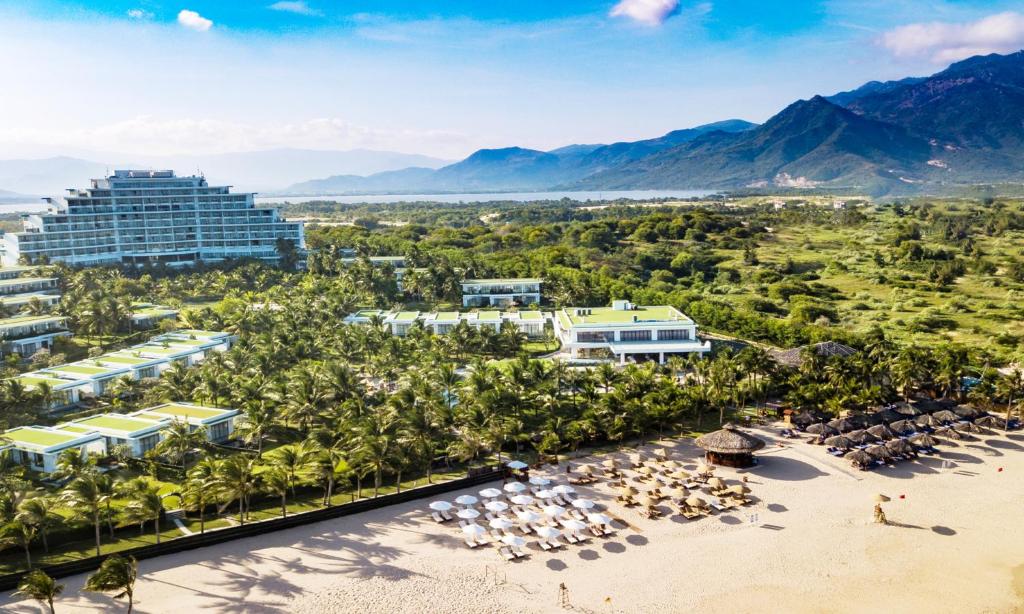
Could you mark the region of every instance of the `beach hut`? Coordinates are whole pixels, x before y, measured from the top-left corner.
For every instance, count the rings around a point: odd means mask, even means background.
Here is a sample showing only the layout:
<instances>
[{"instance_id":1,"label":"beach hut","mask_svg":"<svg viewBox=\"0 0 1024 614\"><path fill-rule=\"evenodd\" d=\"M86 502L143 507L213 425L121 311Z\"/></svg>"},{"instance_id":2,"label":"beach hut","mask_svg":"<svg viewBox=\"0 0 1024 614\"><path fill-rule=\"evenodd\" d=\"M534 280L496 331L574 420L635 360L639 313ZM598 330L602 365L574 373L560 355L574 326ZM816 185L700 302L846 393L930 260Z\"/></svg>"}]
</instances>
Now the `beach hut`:
<instances>
[{"instance_id":1,"label":"beach hut","mask_svg":"<svg viewBox=\"0 0 1024 614\"><path fill-rule=\"evenodd\" d=\"M753 455L754 452L764 447L765 441L738 429L729 422L720 430L701 436L696 440L696 444L705 450L707 462L711 463L740 468L752 466L755 462Z\"/></svg>"}]
</instances>

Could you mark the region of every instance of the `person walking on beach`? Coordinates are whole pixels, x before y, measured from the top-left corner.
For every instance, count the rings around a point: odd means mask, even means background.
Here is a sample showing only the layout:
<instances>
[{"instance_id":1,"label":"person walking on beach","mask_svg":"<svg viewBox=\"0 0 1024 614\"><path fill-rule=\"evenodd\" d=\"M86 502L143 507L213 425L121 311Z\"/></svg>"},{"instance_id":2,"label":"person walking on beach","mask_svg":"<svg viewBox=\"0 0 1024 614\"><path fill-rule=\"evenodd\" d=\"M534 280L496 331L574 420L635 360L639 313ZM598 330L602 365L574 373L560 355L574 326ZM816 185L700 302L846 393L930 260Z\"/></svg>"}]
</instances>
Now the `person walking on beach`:
<instances>
[{"instance_id":1,"label":"person walking on beach","mask_svg":"<svg viewBox=\"0 0 1024 614\"><path fill-rule=\"evenodd\" d=\"M881 503L876 503L874 510L874 522L881 524L887 524L887 520L884 512L882 508Z\"/></svg>"}]
</instances>

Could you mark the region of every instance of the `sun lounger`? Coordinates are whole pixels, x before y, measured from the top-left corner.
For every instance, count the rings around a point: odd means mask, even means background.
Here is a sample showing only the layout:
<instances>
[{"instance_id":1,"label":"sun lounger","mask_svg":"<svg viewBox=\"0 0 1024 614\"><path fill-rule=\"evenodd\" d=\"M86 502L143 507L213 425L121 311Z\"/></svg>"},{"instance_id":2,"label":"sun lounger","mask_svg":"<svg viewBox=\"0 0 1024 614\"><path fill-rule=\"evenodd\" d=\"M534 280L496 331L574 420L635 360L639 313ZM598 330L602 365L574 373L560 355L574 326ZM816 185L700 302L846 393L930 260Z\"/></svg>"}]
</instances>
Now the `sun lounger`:
<instances>
[{"instance_id":1,"label":"sun lounger","mask_svg":"<svg viewBox=\"0 0 1024 614\"><path fill-rule=\"evenodd\" d=\"M643 508L638 512L642 517L650 519L655 519L661 516L661 512L657 508L651 507Z\"/></svg>"},{"instance_id":2,"label":"sun lounger","mask_svg":"<svg viewBox=\"0 0 1024 614\"><path fill-rule=\"evenodd\" d=\"M715 502L709 502L709 505L713 508L719 512L724 512L727 508L727 507Z\"/></svg>"},{"instance_id":3,"label":"sun lounger","mask_svg":"<svg viewBox=\"0 0 1024 614\"><path fill-rule=\"evenodd\" d=\"M565 545L557 540L557 538L553 538L546 541L547 544L549 545L551 549L559 549L565 547Z\"/></svg>"},{"instance_id":4,"label":"sun lounger","mask_svg":"<svg viewBox=\"0 0 1024 614\"><path fill-rule=\"evenodd\" d=\"M439 514L441 513L434 511L431 515L435 522L440 523L446 522L446 520Z\"/></svg>"},{"instance_id":5,"label":"sun lounger","mask_svg":"<svg viewBox=\"0 0 1024 614\"><path fill-rule=\"evenodd\" d=\"M539 539L535 541L543 551L548 551L552 550L552 546L544 540Z\"/></svg>"},{"instance_id":6,"label":"sun lounger","mask_svg":"<svg viewBox=\"0 0 1024 614\"><path fill-rule=\"evenodd\" d=\"M522 550L521 548L517 547L510 547L510 548L517 558L520 558L528 556L528 553Z\"/></svg>"},{"instance_id":7,"label":"sun lounger","mask_svg":"<svg viewBox=\"0 0 1024 614\"><path fill-rule=\"evenodd\" d=\"M474 549L486 542L481 542L473 540L469 537L465 537L464 540L465 543L469 548Z\"/></svg>"},{"instance_id":8,"label":"sun lounger","mask_svg":"<svg viewBox=\"0 0 1024 614\"><path fill-rule=\"evenodd\" d=\"M443 512L439 512L442 518L446 521L450 521L454 519L454 518L450 513L446 511L441 511Z\"/></svg>"},{"instance_id":9,"label":"sun lounger","mask_svg":"<svg viewBox=\"0 0 1024 614\"><path fill-rule=\"evenodd\" d=\"M508 546L500 546L498 550L499 555L507 561L511 561L517 558L517 557Z\"/></svg>"}]
</instances>

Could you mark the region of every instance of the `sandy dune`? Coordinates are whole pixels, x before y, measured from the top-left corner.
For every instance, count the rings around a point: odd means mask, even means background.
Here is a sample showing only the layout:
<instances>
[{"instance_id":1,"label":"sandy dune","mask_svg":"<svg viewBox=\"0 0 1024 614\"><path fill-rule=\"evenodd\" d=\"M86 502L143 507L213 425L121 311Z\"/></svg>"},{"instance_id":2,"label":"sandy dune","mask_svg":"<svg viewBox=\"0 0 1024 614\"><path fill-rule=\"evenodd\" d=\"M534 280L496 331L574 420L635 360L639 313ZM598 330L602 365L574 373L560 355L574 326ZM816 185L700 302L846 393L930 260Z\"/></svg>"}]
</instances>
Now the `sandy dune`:
<instances>
[{"instance_id":1,"label":"sandy dune","mask_svg":"<svg viewBox=\"0 0 1024 614\"><path fill-rule=\"evenodd\" d=\"M760 612L1024 612L1024 531L1019 529L1024 492L1024 435L991 435L942 447L946 461L930 458L869 473L855 471L820 448L797 441L767 448L759 467L745 472L757 503L742 510L692 521L673 516L650 521L614 503L612 490L603 484L577 490L608 506L608 512L629 523L616 536L550 553L531 548L530 558L506 564L493 549L467 550L457 526L438 526L424 513L425 501L142 562L136 600L139 612L517 612L558 612L558 585L565 583L573 610L600 612ZM109 598L80 591L84 577L69 578L57 612L109 611L116 607ZM885 508L893 526L871 524L872 496L880 491L894 498ZM663 442L672 457L694 466L698 451L688 442ZM0 611L41 612L37 604L2 597ZM737 472L725 469L716 472L726 479L739 477Z\"/></svg>"}]
</instances>

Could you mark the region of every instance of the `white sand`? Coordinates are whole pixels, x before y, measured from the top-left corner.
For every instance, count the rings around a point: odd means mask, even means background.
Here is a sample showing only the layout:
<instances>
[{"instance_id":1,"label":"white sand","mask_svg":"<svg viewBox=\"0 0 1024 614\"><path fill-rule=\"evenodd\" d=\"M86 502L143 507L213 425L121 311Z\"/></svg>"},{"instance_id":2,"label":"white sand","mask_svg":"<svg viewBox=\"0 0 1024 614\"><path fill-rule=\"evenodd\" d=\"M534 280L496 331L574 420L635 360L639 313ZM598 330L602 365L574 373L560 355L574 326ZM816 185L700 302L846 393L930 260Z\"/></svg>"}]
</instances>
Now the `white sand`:
<instances>
[{"instance_id":1,"label":"white sand","mask_svg":"<svg viewBox=\"0 0 1024 614\"><path fill-rule=\"evenodd\" d=\"M575 610L599 612L758 612L1024 612L1024 531L1020 527L1024 486L1024 435L1010 434L941 447L950 466L929 458L870 473L854 471L819 447L797 442L765 450L759 467L745 472L757 503L740 511L689 521L673 516L648 521L614 503L612 491L602 483L593 489L580 488L632 525L614 536L552 553L530 548L531 558L506 564L492 548L466 549L457 526L437 526L424 512L427 500L142 562L136 600L139 612L519 612L557 611L558 585L564 582ZM111 599L81 591L84 576L68 578L57 612L111 611ZM879 491L894 497L885 509L894 527L871 523L872 498ZM41 612L36 604L0 596L0 612ZM698 455L691 443L670 443L672 456L692 467ZM737 471L718 470L725 479L737 477Z\"/></svg>"}]
</instances>

